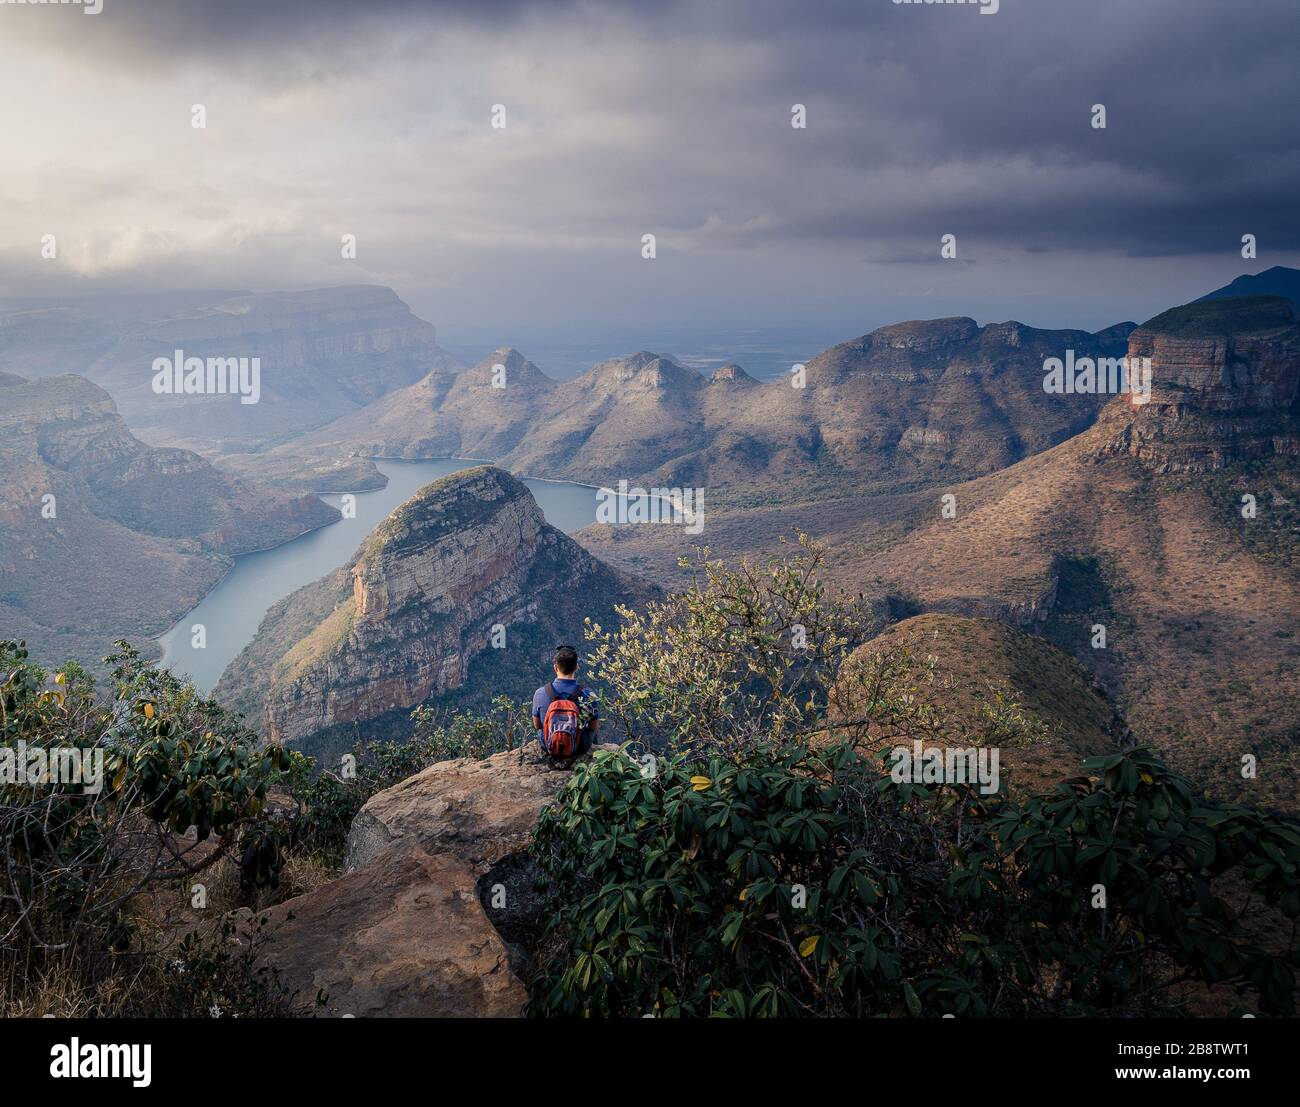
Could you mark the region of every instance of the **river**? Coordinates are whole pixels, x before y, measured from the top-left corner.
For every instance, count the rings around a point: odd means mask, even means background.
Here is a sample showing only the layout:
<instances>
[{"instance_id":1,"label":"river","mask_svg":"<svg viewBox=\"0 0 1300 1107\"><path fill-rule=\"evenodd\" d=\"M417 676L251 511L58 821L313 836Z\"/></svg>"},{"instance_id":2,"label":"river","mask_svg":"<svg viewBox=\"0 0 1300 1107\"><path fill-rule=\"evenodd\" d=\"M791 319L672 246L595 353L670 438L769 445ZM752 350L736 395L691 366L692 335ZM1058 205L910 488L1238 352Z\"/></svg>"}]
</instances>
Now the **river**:
<instances>
[{"instance_id":1,"label":"river","mask_svg":"<svg viewBox=\"0 0 1300 1107\"><path fill-rule=\"evenodd\" d=\"M209 693L226 667L253 638L264 616L277 601L344 564L379 522L423 486L441 477L481 463L458 459L412 460L376 459L377 468L389 479L385 489L355 494L357 515L308 533L274 548L237 557L231 571L200 603L159 639L162 650L161 665L189 678L202 693ZM568 534L592 523L596 517L596 488L572 483L524 479L549 523ZM205 648L193 648L191 627L201 623L207 636ZM322 499L336 507L341 504L342 494L322 495Z\"/></svg>"}]
</instances>

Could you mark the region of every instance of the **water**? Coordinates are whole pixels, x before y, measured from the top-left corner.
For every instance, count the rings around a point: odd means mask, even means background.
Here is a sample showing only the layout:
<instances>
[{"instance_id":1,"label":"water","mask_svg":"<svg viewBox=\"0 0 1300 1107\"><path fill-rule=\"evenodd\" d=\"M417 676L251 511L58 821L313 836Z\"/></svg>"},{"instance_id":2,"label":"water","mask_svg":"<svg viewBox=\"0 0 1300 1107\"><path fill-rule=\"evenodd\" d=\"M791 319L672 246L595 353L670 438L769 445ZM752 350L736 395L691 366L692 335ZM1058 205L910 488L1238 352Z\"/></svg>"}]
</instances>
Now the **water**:
<instances>
[{"instance_id":1,"label":"water","mask_svg":"<svg viewBox=\"0 0 1300 1107\"><path fill-rule=\"evenodd\" d=\"M356 518L341 520L272 549L236 557L233 569L216 588L159 640L163 650L160 664L188 677L203 694L212 690L226 666L253 639L264 615L277 601L346 563L376 525L420 488L438 478L473 466L478 463L454 458L418 461L380 460L375 464L389 478L385 489L356 494ZM592 523L596 513L596 488L569 483L529 479L525 481L549 523L568 534ZM191 629L195 623L205 626L206 648L194 649ZM320 497L337 508L341 501L341 493Z\"/></svg>"}]
</instances>

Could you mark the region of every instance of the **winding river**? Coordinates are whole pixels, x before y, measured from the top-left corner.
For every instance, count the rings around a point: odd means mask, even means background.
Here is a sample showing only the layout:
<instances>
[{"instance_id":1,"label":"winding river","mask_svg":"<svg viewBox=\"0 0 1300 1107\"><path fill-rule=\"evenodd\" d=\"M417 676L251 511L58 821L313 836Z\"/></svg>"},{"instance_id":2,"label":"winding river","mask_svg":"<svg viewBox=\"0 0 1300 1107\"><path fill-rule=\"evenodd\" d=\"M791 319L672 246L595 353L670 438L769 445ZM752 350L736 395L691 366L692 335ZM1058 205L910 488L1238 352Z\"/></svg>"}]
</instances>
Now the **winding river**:
<instances>
[{"instance_id":1,"label":"winding river","mask_svg":"<svg viewBox=\"0 0 1300 1107\"><path fill-rule=\"evenodd\" d=\"M412 460L376 459L377 466L389 481L384 489L356 494L356 518L344 519L267 550L236 557L233 569L200 603L159 639L162 651L160 664L188 677L203 694L211 691L226 667L253 638L265 614L278 600L346 563L374 527L394 509L430 481L481 463L458 459ZM569 534L595 521L597 489L572 483L524 479L550 524ZM193 648L191 627L201 623L207 636L205 648ZM336 507L341 503L342 493L320 497Z\"/></svg>"}]
</instances>

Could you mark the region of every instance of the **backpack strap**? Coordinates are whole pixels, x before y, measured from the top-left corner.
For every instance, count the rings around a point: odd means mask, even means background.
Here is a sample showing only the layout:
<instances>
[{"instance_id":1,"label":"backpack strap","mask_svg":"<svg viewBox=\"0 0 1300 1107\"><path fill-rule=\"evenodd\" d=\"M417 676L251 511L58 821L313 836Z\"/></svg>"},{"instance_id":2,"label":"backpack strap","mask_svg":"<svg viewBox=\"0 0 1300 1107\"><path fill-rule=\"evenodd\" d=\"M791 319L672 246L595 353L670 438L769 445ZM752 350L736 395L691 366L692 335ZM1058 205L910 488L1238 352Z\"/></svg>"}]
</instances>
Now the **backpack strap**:
<instances>
[{"instance_id":1,"label":"backpack strap","mask_svg":"<svg viewBox=\"0 0 1300 1107\"><path fill-rule=\"evenodd\" d=\"M577 685L573 693L560 694L555 687L554 680L545 687L552 703L561 698L570 699L581 706L580 701L585 691L581 685Z\"/></svg>"},{"instance_id":2,"label":"backpack strap","mask_svg":"<svg viewBox=\"0 0 1300 1107\"><path fill-rule=\"evenodd\" d=\"M573 693L561 695L555 687L554 680L545 687L550 697L548 707L559 699L571 699L578 708L579 725L583 726L583 708L582 697L585 691L582 685L577 685Z\"/></svg>"}]
</instances>

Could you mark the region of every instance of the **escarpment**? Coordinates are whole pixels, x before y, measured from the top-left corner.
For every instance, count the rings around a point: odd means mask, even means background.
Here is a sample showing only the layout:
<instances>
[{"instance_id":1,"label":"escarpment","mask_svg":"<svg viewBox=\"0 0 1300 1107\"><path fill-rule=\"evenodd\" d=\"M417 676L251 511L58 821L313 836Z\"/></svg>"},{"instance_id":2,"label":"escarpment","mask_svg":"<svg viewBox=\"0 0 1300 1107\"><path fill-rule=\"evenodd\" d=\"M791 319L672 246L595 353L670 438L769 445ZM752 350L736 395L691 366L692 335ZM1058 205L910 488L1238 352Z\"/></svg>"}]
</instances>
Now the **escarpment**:
<instances>
[{"instance_id":1,"label":"escarpment","mask_svg":"<svg viewBox=\"0 0 1300 1107\"><path fill-rule=\"evenodd\" d=\"M1289 303L1280 297L1248 297L1202 302L1164 312L1134 332L1130 339L1129 358L1150 359L1151 387L1149 402L1135 404L1127 397L1113 403L1102 415L1101 423L1110 433L1103 452L1130 455L1159 473L1204 473L1275 455L1300 455L1300 329Z\"/></svg>"},{"instance_id":2,"label":"escarpment","mask_svg":"<svg viewBox=\"0 0 1300 1107\"><path fill-rule=\"evenodd\" d=\"M525 486L501 470L485 466L458 473L428 485L389 516L364 543L350 564L272 610L259 633L259 641L288 649L272 658L264 708L269 732L276 740L295 741L339 724L364 722L456 689L468 695L470 682L485 697L505 692L524 696L538 683L546 656L560 638L580 642L584 618L607 619L614 603L631 598L632 590L622 579L547 522Z\"/></svg>"}]
</instances>

